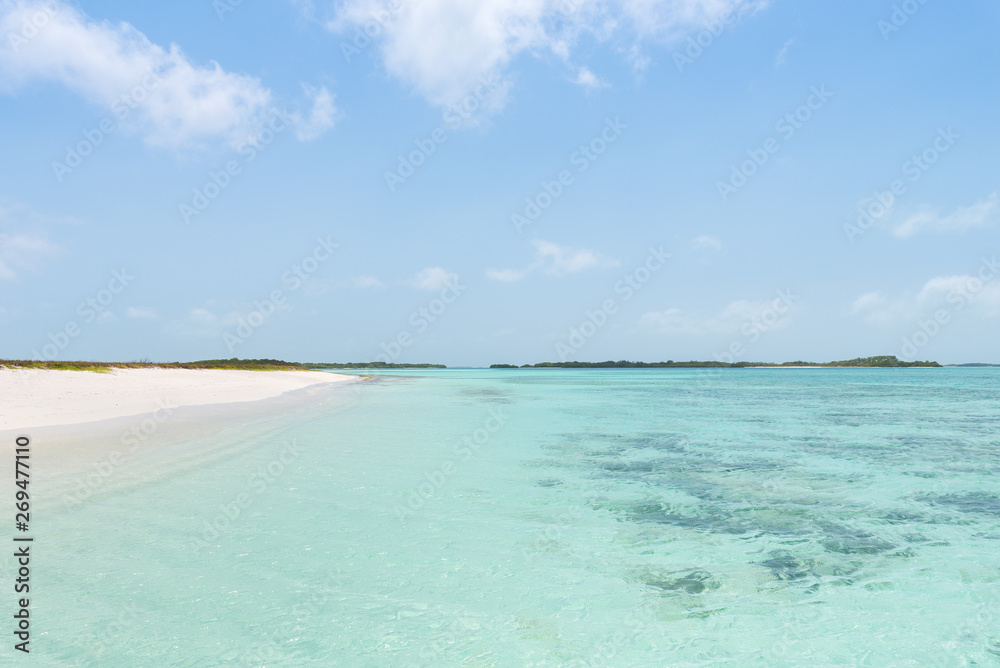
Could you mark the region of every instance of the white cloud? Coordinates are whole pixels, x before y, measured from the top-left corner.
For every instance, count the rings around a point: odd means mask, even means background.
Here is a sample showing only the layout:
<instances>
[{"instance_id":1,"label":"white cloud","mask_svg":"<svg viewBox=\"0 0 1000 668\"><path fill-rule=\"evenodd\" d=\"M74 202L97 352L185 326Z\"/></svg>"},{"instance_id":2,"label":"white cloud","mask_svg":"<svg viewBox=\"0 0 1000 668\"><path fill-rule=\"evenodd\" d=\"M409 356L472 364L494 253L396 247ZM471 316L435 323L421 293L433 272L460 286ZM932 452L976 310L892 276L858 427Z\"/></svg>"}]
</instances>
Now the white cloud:
<instances>
[{"instance_id":1,"label":"white cloud","mask_svg":"<svg viewBox=\"0 0 1000 668\"><path fill-rule=\"evenodd\" d=\"M985 318L1000 315L1000 277L993 273L991 266L984 264L976 274L937 276L927 280L918 292L906 291L892 298L878 291L862 295L855 300L850 311L851 315L862 317L865 321L878 326L898 326L942 309L952 314L967 310Z\"/></svg>"},{"instance_id":2,"label":"white cloud","mask_svg":"<svg viewBox=\"0 0 1000 668\"><path fill-rule=\"evenodd\" d=\"M775 63L775 67L781 67L786 64L786 60L788 52L791 46L795 43L795 39L793 38L785 42L776 57Z\"/></svg>"},{"instance_id":3,"label":"white cloud","mask_svg":"<svg viewBox=\"0 0 1000 668\"><path fill-rule=\"evenodd\" d=\"M851 308L851 313L854 314L870 311L875 308L881 307L886 301L885 295L877 291L862 295L856 299Z\"/></svg>"},{"instance_id":4,"label":"white cloud","mask_svg":"<svg viewBox=\"0 0 1000 668\"><path fill-rule=\"evenodd\" d=\"M607 258L596 252L584 249L576 249L540 240L532 240L536 250L536 260L522 269L488 269L486 273L487 277L502 282L515 282L523 279L538 269L547 274L559 277L578 273L594 267L611 267L618 266L619 262Z\"/></svg>"},{"instance_id":5,"label":"white cloud","mask_svg":"<svg viewBox=\"0 0 1000 668\"><path fill-rule=\"evenodd\" d=\"M0 0L0 34L8 36L0 44L0 89L13 92L33 81L60 83L92 103L110 109L116 118L142 134L149 145L177 148L197 146L207 141L221 139L236 147L255 134L265 120L276 113L271 92L255 77L227 72L215 61L206 67L190 62L175 43L166 48L151 42L143 33L129 24L94 20L70 5L54 0ZM331 99L323 88L313 98L313 111L300 130L308 138L332 125ZM48 17L29 39L9 39L10 35L22 36L23 26L40 16Z\"/></svg>"},{"instance_id":6,"label":"white cloud","mask_svg":"<svg viewBox=\"0 0 1000 668\"><path fill-rule=\"evenodd\" d=\"M599 88L604 87L607 85L602 81L587 67L581 67L577 75L576 83L582 86L590 88Z\"/></svg>"},{"instance_id":7,"label":"white cloud","mask_svg":"<svg viewBox=\"0 0 1000 668\"><path fill-rule=\"evenodd\" d=\"M337 113L333 95L324 87L315 88L303 83L303 88L307 98L313 103L308 119L302 120L296 114L296 136L301 141L309 141L318 137L334 126Z\"/></svg>"},{"instance_id":8,"label":"white cloud","mask_svg":"<svg viewBox=\"0 0 1000 668\"><path fill-rule=\"evenodd\" d=\"M441 290L448 286L457 282L458 278L457 274L447 271L440 267L432 267L421 270L413 277L407 281L410 286L422 290Z\"/></svg>"},{"instance_id":9,"label":"white cloud","mask_svg":"<svg viewBox=\"0 0 1000 668\"><path fill-rule=\"evenodd\" d=\"M701 30L711 22L756 11L767 5L766 0L476 0L344 0L328 27L333 31L353 36L356 29L371 25L388 73L412 87L434 105L449 106L468 95L483 79L498 78L509 85L511 63L522 54L551 54L564 61L571 61L574 47L581 37L606 41L617 38L633 45L624 49L632 62L640 66L645 60L637 44L648 38L674 42L696 30ZM502 106L502 95L494 102Z\"/></svg>"},{"instance_id":10,"label":"white cloud","mask_svg":"<svg viewBox=\"0 0 1000 668\"><path fill-rule=\"evenodd\" d=\"M995 221L1000 210L1000 199L995 191L988 197L968 207L961 207L951 214L943 217L936 211L925 210L912 215L893 229L893 235L902 238L906 238L922 232L953 233L962 233L973 228L991 225Z\"/></svg>"},{"instance_id":11,"label":"white cloud","mask_svg":"<svg viewBox=\"0 0 1000 668\"><path fill-rule=\"evenodd\" d=\"M533 244L536 248L539 261L544 271L552 275L559 276L578 273L597 266L617 266L618 262L606 259L598 253L584 249L575 249L540 240L533 240Z\"/></svg>"},{"instance_id":12,"label":"white cloud","mask_svg":"<svg viewBox=\"0 0 1000 668\"><path fill-rule=\"evenodd\" d=\"M55 223L75 223L77 220L67 217L52 217L41 214L20 203L0 204L0 246L0 280L7 281L17 280L19 270L38 271L45 262L61 254L63 250L50 240L45 225Z\"/></svg>"},{"instance_id":13,"label":"white cloud","mask_svg":"<svg viewBox=\"0 0 1000 668\"><path fill-rule=\"evenodd\" d=\"M515 282L524 278L530 273L530 269L523 270L507 269L500 270L488 269L486 273L488 278L502 282Z\"/></svg>"},{"instance_id":14,"label":"white cloud","mask_svg":"<svg viewBox=\"0 0 1000 668\"><path fill-rule=\"evenodd\" d=\"M731 334L740 332L741 328L749 324L760 331L771 331L789 325L792 304L779 297L769 301L760 301L740 300L732 302L718 313L713 315L687 313L677 308L648 312L640 317L639 324L662 334L682 334L700 336L715 334Z\"/></svg>"},{"instance_id":15,"label":"white cloud","mask_svg":"<svg viewBox=\"0 0 1000 668\"><path fill-rule=\"evenodd\" d=\"M722 244L720 240L714 236L702 235L693 240L692 245L694 249L709 249L719 251L722 249Z\"/></svg>"},{"instance_id":16,"label":"white cloud","mask_svg":"<svg viewBox=\"0 0 1000 668\"><path fill-rule=\"evenodd\" d=\"M126 309L126 317L134 319L148 319L150 320L159 318L156 311L147 307L130 307Z\"/></svg>"}]
</instances>

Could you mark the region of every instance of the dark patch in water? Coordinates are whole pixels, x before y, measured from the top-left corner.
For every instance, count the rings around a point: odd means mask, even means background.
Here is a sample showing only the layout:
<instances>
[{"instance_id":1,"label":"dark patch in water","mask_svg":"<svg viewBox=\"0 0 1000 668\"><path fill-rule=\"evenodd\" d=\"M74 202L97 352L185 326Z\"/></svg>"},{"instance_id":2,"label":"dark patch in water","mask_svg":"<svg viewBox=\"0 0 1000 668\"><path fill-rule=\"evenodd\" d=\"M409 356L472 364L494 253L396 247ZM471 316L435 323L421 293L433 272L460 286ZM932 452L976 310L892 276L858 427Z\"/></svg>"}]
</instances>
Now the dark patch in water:
<instances>
[{"instance_id":1,"label":"dark patch in water","mask_svg":"<svg viewBox=\"0 0 1000 668\"><path fill-rule=\"evenodd\" d=\"M771 461L763 460L749 460L741 462L719 462L718 467L726 472L737 471L772 471L783 467L782 465Z\"/></svg>"},{"instance_id":2,"label":"dark patch in water","mask_svg":"<svg viewBox=\"0 0 1000 668\"><path fill-rule=\"evenodd\" d=\"M633 505L627 512L628 518L634 521L649 522L714 533L739 534L747 533L750 529L746 526L733 522L730 515L716 512L708 511L701 515L695 515L685 514L674 510L665 504L652 503Z\"/></svg>"},{"instance_id":3,"label":"dark patch in water","mask_svg":"<svg viewBox=\"0 0 1000 668\"><path fill-rule=\"evenodd\" d=\"M932 540L920 534L914 533L908 533L901 536L909 543L926 543Z\"/></svg>"},{"instance_id":4,"label":"dark patch in water","mask_svg":"<svg viewBox=\"0 0 1000 668\"><path fill-rule=\"evenodd\" d=\"M825 525L823 528L828 536L818 542L828 551L843 554L863 554L870 555L879 554L894 549L896 545L867 532L854 530L834 525Z\"/></svg>"},{"instance_id":5,"label":"dark patch in water","mask_svg":"<svg viewBox=\"0 0 1000 668\"><path fill-rule=\"evenodd\" d=\"M882 515L882 519L893 524L900 524L914 522L922 522L927 520L922 514L909 511L892 511Z\"/></svg>"},{"instance_id":6,"label":"dark patch in water","mask_svg":"<svg viewBox=\"0 0 1000 668\"><path fill-rule=\"evenodd\" d=\"M673 592L697 595L719 587L709 572L699 569L681 574L679 577L660 580L644 579L646 585L658 589L662 592Z\"/></svg>"},{"instance_id":7,"label":"dark patch in water","mask_svg":"<svg viewBox=\"0 0 1000 668\"><path fill-rule=\"evenodd\" d=\"M918 500L929 504L947 506L966 513L978 513L1000 515L1000 496L983 492L973 492L966 494L925 495L917 497Z\"/></svg>"},{"instance_id":8,"label":"dark patch in water","mask_svg":"<svg viewBox=\"0 0 1000 668\"><path fill-rule=\"evenodd\" d=\"M552 487L563 484L560 480L554 479L544 479L537 482L537 485L543 487Z\"/></svg>"},{"instance_id":9,"label":"dark patch in water","mask_svg":"<svg viewBox=\"0 0 1000 668\"><path fill-rule=\"evenodd\" d=\"M803 579L811 575L809 565L801 560L791 553L786 551L775 551L768 554L770 558L764 561L760 562L762 566L769 569L772 574L780 580L798 580Z\"/></svg>"},{"instance_id":10,"label":"dark patch in water","mask_svg":"<svg viewBox=\"0 0 1000 668\"><path fill-rule=\"evenodd\" d=\"M599 467L607 471L625 473L652 473L658 468L656 463L650 461L630 462L620 462L599 463Z\"/></svg>"}]
</instances>

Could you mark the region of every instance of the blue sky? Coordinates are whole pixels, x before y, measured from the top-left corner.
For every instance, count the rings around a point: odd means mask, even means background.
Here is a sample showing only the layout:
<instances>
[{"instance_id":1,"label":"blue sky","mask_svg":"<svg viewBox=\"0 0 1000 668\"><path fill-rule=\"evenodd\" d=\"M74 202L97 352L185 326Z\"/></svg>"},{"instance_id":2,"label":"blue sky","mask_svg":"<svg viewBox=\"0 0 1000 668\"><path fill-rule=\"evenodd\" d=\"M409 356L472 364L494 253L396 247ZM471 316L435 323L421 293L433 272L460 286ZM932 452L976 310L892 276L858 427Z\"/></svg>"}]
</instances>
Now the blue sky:
<instances>
[{"instance_id":1,"label":"blue sky","mask_svg":"<svg viewBox=\"0 0 1000 668\"><path fill-rule=\"evenodd\" d=\"M829 360L876 354L953 362L1000 361L995 344L1000 321L998 80L1000 5L985 1L795 3L736 0L443 0L235 3L22 2L0 1L0 357L164 361L230 357L272 357L303 361L433 361L453 366L569 359Z\"/></svg>"}]
</instances>

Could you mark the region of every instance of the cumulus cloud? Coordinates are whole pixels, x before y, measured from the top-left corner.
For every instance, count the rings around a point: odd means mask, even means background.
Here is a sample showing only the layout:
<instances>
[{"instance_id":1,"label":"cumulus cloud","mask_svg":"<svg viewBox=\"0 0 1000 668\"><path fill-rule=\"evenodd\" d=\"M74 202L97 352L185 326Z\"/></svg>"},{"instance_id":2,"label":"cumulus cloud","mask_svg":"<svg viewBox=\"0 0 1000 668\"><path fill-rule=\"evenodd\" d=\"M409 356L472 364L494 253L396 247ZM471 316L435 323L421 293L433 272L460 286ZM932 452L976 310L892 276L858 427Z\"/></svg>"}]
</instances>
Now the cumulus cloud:
<instances>
[{"instance_id":1,"label":"cumulus cloud","mask_svg":"<svg viewBox=\"0 0 1000 668\"><path fill-rule=\"evenodd\" d=\"M457 274L447 271L440 267L431 267L422 270L406 282L415 289L432 291L444 289L450 285L457 283L458 278Z\"/></svg>"},{"instance_id":2,"label":"cumulus cloud","mask_svg":"<svg viewBox=\"0 0 1000 668\"><path fill-rule=\"evenodd\" d=\"M988 226L994 223L1000 210L1000 196L995 192L988 197L970 206L959 208L948 216L943 216L937 211L925 210L912 215L893 229L893 234L898 237L905 238L924 232L947 233L962 233L970 229Z\"/></svg>"},{"instance_id":3,"label":"cumulus cloud","mask_svg":"<svg viewBox=\"0 0 1000 668\"><path fill-rule=\"evenodd\" d=\"M486 273L488 278L503 282L513 282L522 280L537 270L546 274L558 277L574 274L596 267L609 267L618 266L619 262L606 258L597 252L585 249L576 249L541 240L533 240L532 243L536 249L535 260L522 269L488 269Z\"/></svg>"},{"instance_id":4,"label":"cumulus cloud","mask_svg":"<svg viewBox=\"0 0 1000 668\"><path fill-rule=\"evenodd\" d=\"M1000 316L1000 268L995 259L987 259L974 274L949 275L933 277L926 281L920 289L907 291L892 297L879 291L860 295L854 302L849 313L862 318L867 322L880 326L895 326L943 309L952 314L962 311L973 312L982 317Z\"/></svg>"},{"instance_id":5,"label":"cumulus cloud","mask_svg":"<svg viewBox=\"0 0 1000 668\"><path fill-rule=\"evenodd\" d=\"M205 142L220 139L236 147L254 135L264 121L277 112L272 93L256 77L228 72L215 62L208 65L193 64L174 43L167 48L153 43L131 24L94 20L70 5L54 0L0 0L0 33L8 37L0 43L0 89L12 93L27 84L40 81L62 84L91 103L111 110L118 119L142 134L149 145L177 148L201 145ZM310 96L314 107L307 118L301 120L300 138L311 138L332 125L332 97L323 88Z\"/></svg>"},{"instance_id":6,"label":"cumulus cloud","mask_svg":"<svg viewBox=\"0 0 1000 668\"><path fill-rule=\"evenodd\" d=\"M569 64L574 58L574 45L583 37L605 41L616 38L632 45L625 48L633 64L640 66L646 60L637 44L649 38L673 42L715 21L762 9L767 0L476 0L343 0L328 27L335 32L350 34L367 26L379 45L386 70L436 105L449 106L466 96L484 79L499 78L509 84L511 63L520 55L550 53ZM598 82L588 69L576 67L579 83Z\"/></svg>"}]
</instances>

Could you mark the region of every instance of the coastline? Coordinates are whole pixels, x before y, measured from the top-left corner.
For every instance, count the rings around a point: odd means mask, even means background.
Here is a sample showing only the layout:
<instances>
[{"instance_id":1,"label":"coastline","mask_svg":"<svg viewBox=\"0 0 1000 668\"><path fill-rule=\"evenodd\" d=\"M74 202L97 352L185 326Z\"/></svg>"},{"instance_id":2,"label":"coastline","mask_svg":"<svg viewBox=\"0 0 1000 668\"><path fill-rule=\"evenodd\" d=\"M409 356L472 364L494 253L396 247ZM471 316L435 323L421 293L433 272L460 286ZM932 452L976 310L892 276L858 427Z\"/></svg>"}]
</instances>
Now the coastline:
<instances>
[{"instance_id":1,"label":"coastline","mask_svg":"<svg viewBox=\"0 0 1000 668\"><path fill-rule=\"evenodd\" d=\"M318 386L357 380L357 376L315 371L256 371L205 369L112 369L105 373L40 369L15 369L1 368L0 373L0 432L83 424L153 414L164 410L255 402Z\"/></svg>"}]
</instances>

